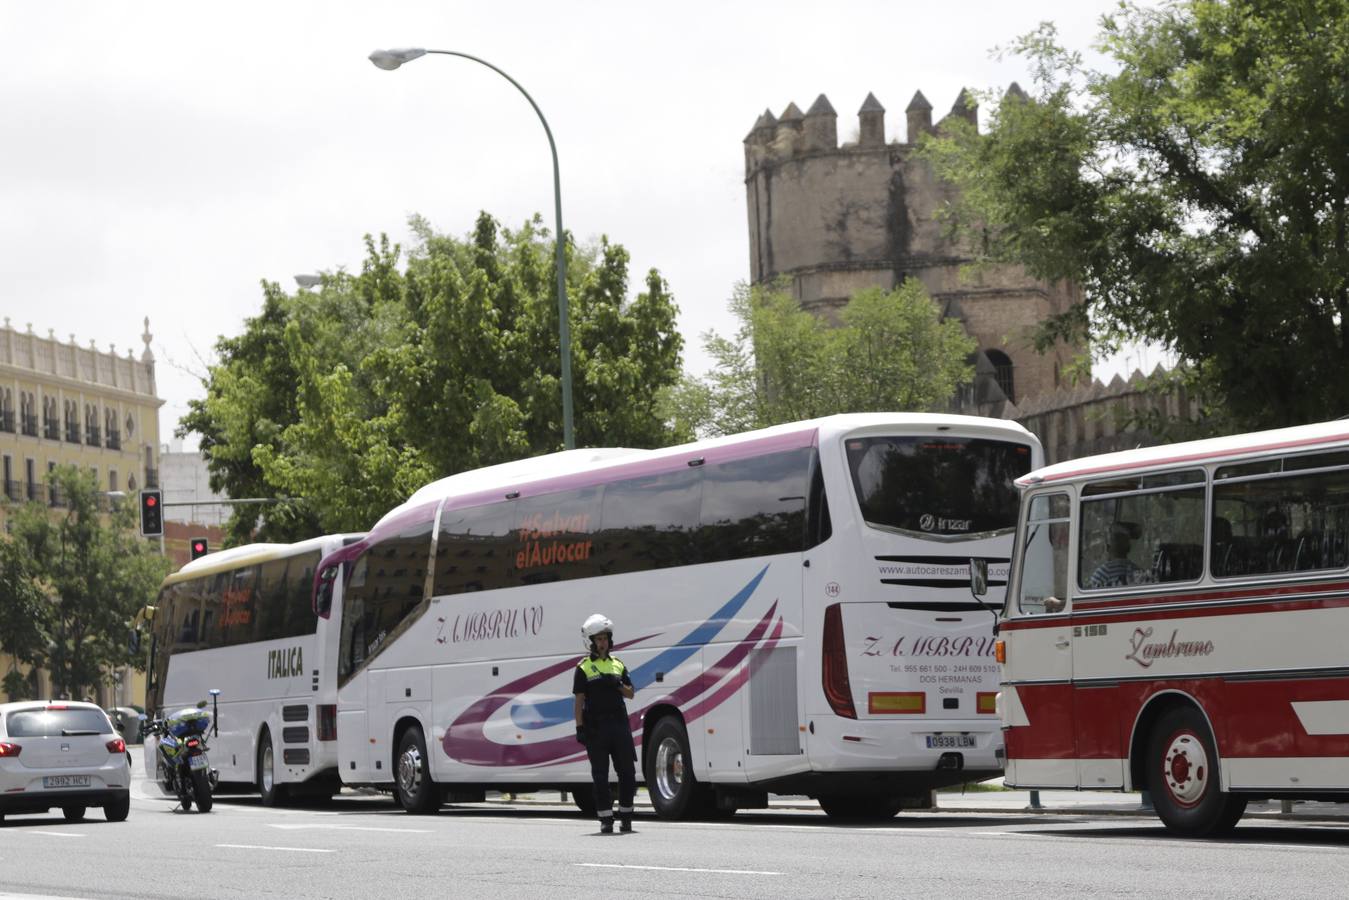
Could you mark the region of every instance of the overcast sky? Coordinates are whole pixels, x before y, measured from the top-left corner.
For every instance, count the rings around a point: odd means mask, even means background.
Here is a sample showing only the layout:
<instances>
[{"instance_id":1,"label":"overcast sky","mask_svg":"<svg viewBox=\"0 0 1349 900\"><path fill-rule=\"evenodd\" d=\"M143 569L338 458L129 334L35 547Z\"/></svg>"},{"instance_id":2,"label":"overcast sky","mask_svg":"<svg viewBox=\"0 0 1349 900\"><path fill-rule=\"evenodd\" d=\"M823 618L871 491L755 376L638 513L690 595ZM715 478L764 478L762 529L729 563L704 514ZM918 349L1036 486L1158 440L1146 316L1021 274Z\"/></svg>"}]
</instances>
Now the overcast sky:
<instances>
[{"instance_id":1,"label":"overcast sky","mask_svg":"<svg viewBox=\"0 0 1349 900\"><path fill-rule=\"evenodd\" d=\"M523 97L501 76L468 60L429 56L393 73L377 70L365 58L376 47L418 46L471 52L506 70L530 92L549 120L560 156L564 225L583 242L605 234L631 251L633 288L651 266L663 272L679 305L687 369L706 369L699 334L733 329L724 307L734 284L749 277L742 140L765 107L778 114L793 100L803 111L823 92L839 113L839 138L848 141L868 90L887 108L887 139L904 138L903 109L920 88L941 117L964 85L982 88L1029 80L1021 59L994 59L989 51L1047 19L1057 22L1065 44L1085 50L1114 0L815 2L425 2L72 3L0 0L0 315L41 334L141 352L142 319L149 317L163 407L160 432L167 442L222 334L235 334L260 307L263 278L294 291L294 274L361 266L363 234L384 232L407 245L407 216L421 213L438 230L465 235L480 209L513 226L538 211L553 228L551 159L541 125Z\"/></svg>"}]
</instances>

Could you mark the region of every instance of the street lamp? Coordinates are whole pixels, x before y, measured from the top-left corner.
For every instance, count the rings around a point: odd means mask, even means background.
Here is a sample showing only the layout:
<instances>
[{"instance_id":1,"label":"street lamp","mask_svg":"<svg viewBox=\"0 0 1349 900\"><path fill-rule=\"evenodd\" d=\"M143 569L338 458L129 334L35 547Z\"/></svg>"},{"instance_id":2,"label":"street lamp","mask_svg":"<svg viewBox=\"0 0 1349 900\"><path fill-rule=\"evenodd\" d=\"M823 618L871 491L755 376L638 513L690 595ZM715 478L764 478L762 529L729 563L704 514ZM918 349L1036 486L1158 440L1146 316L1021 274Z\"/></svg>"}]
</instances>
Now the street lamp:
<instances>
[{"instance_id":1,"label":"street lamp","mask_svg":"<svg viewBox=\"0 0 1349 900\"><path fill-rule=\"evenodd\" d=\"M555 216L556 224L555 247L556 258L563 411L564 448L569 450L575 447L573 428L570 351L564 241L561 210L559 165L556 147L550 128L541 110L525 89L508 74L496 66L482 59L463 52L417 48L402 48L389 50L376 50L369 55L370 61L380 69L391 71L406 63L428 54L454 56L468 59L488 67L505 78L523 94L537 114L546 133L552 154L555 196Z\"/></svg>"},{"instance_id":2,"label":"street lamp","mask_svg":"<svg viewBox=\"0 0 1349 900\"><path fill-rule=\"evenodd\" d=\"M312 289L322 283L322 277L314 274L298 274L293 277L298 286L304 289Z\"/></svg>"}]
</instances>

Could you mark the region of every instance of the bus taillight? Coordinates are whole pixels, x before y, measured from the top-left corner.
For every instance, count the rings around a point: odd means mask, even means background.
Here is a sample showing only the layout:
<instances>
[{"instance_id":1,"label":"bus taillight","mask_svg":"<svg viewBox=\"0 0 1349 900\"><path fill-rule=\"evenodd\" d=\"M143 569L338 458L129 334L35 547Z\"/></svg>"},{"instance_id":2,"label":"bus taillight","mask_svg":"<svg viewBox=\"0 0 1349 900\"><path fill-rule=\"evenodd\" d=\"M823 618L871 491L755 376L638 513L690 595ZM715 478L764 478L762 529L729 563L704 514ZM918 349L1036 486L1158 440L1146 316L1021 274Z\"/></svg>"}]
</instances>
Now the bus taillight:
<instances>
[{"instance_id":1,"label":"bus taillight","mask_svg":"<svg viewBox=\"0 0 1349 900\"><path fill-rule=\"evenodd\" d=\"M847 718L857 719L852 697L841 613L841 604L832 604L825 609L822 655L823 687L826 698L835 714Z\"/></svg>"},{"instance_id":2,"label":"bus taillight","mask_svg":"<svg viewBox=\"0 0 1349 900\"><path fill-rule=\"evenodd\" d=\"M1002 664L1006 664L1006 645L1004 640L999 639L994 642L994 653L996 662Z\"/></svg>"},{"instance_id":3,"label":"bus taillight","mask_svg":"<svg viewBox=\"0 0 1349 900\"><path fill-rule=\"evenodd\" d=\"M317 737L319 741L333 741L337 739L336 705L317 705Z\"/></svg>"}]
</instances>

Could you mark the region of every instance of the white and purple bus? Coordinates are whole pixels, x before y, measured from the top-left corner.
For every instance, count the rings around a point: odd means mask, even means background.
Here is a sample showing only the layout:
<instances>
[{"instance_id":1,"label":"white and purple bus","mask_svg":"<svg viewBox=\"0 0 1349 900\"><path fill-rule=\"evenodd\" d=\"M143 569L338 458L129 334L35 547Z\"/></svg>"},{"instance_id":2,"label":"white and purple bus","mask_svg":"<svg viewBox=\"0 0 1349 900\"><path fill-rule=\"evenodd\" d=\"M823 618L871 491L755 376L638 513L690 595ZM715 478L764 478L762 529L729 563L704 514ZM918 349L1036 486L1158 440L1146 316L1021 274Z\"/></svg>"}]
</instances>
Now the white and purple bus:
<instances>
[{"instance_id":1,"label":"white and purple bus","mask_svg":"<svg viewBox=\"0 0 1349 900\"><path fill-rule=\"evenodd\" d=\"M318 575L316 605L341 621L337 663L338 767L343 782L389 788L410 812L482 799L486 791L571 790L583 810L592 802L587 757L575 740L570 691L585 617L599 611L615 621L615 650L631 670L637 696L628 705L645 781L657 813L669 819L766 805L769 793L812 795L831 816L879 819L924 802L932 789L1002 773L991 615L969 595L969 557L990 558L993 584L1004 583L1018 505L1014 480L1042 463L1040 444L1027 430L1007 421L937 414L857 414L831 417L657 450L576 450L467 472L429 484L383 518L365 538L326 557Z\"/></svg>"}]
</instances>

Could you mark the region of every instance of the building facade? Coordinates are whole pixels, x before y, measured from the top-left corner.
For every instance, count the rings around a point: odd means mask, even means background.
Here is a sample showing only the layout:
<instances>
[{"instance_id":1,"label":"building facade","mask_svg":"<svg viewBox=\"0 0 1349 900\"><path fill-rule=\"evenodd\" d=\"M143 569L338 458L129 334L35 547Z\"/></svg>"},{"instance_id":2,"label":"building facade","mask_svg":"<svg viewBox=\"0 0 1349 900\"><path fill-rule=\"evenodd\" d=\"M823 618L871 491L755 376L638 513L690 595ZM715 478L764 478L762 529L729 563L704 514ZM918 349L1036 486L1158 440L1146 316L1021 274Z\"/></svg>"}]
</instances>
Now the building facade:
<instances>
[{"instance_id":1,"label":"building facade","mask_svg":"<svg viewBox=\"0 0 1349 900\"><path fill-rule=\"evenodd\" d=\"M66 503L48 479L51 470L66 463L93 472L109 504L119 495L159 486L159 410L164 401L157 396L148 318L141 339L144 345L138 359L131 349L120 355L114 346L100 351L92 341L86 348L77 344L73 335L61 342L50 329L45 337L35 334L30 323L20 330L6 316L0 326L0 502L0 525L4 524L9 503L42 502L58 513ZM115 684L97 699L106 705L138 702L144 691L134 684L140 673L117 673ZM36 696L45 696L48 684L40 671L33 679ZM0 673L15 670L15 661L0 654Z\"/></svg>"}]
</instances>

